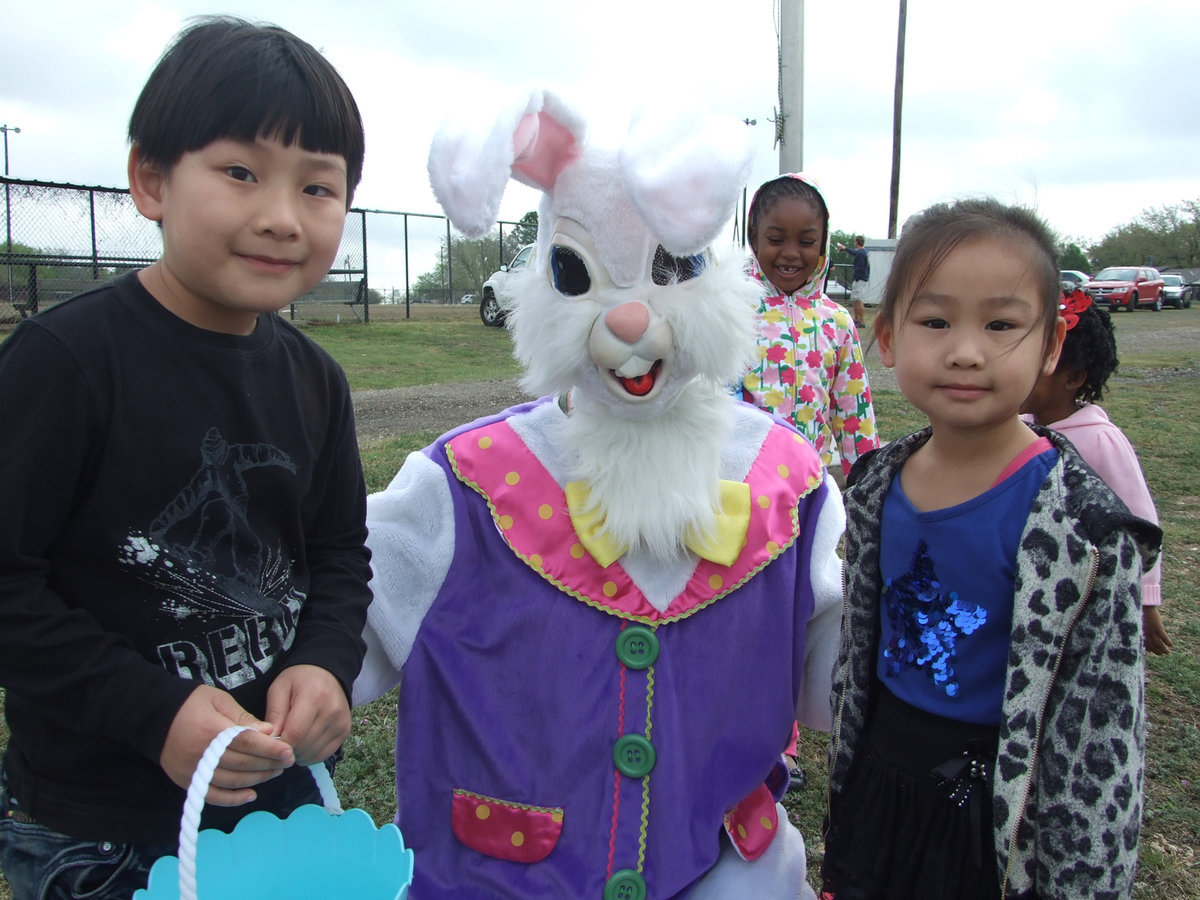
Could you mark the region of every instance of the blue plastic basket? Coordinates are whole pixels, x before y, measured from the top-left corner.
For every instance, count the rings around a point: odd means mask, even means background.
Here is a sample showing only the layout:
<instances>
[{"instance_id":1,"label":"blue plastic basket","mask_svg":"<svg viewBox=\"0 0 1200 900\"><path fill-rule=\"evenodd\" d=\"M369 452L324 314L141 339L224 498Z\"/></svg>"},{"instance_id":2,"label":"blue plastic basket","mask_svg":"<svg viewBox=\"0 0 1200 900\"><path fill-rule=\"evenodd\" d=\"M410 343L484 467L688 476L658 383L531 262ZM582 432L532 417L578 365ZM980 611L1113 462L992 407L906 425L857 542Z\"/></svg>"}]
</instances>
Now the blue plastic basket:
<instances>
[{"instance_id":1,"label":"blue plastic basket","mask_svg":"<svg viewBox=\"0 0 1200 900\"><path fill-rule=\"evenodd\" d=\"M243 727L232 727L219 734L203 755L190 784L181 824L178 856L160 857L151 869L147 888L136 891L132 900L344 900L405 900L413 874L413 852L405 848L399 829L392 823L377 828L369 815L361 810L342 811L330 776L322 764L310 768L321 792L324 807L311 804L296 809L286 820L262 811L249 814L229 833L213 830L199 831L198 824L208 786L222 754Z\"/></svg>"}]
</instances>

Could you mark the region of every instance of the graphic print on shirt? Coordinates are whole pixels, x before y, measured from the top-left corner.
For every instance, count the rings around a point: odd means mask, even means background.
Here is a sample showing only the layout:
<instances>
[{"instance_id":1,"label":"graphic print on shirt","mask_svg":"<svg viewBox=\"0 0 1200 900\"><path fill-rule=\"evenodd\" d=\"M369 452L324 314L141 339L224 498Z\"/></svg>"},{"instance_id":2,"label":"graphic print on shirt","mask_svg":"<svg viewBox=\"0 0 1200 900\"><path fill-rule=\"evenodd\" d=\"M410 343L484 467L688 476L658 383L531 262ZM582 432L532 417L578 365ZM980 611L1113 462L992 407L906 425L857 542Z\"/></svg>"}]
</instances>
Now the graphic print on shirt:
<instances>
[{"instance_id":1,"label":"graphic print on shirt","mask_svg":"<svg viewBox=\"0 0 1200 900\"><path fill-rule=\"evenodd\" d=\"M163 609L180 622L199 618L203 624L189 623L192 639L171 641L157 647L163 667L180 677L202 681L228 690L249 682L270 669L275 656L290 648L305 595L292 585L291 563L281 547L264 545L249 520L252 480L246 473L265 467L277 467L294 474L297 466L289 455L269 444L231 444L214 426L205 434L200 447L200 465L194 476L153 520L146 532L132 531L121 549L120 563L137 570L137 577L155 587L164 597Z\"/></svg>"},{"instance_id":2,"label":"graphic print on shirt","mask_svg":"<svg viewBox=\"0 0 1200 900\"><path fill-rule=\"evenodd\" d=\"M893 633L883 652L888 676L894 677L911 668L923 670L936 686L950 697L957 696L959 688L954 665L961 638L975 632L987 622L987 611L978 605L961 600L956 591L942 591L926 542L922 540L917 545L909 572L894 579L888 579L884 587L883 601Z\"/></svg>"}]
</instances>

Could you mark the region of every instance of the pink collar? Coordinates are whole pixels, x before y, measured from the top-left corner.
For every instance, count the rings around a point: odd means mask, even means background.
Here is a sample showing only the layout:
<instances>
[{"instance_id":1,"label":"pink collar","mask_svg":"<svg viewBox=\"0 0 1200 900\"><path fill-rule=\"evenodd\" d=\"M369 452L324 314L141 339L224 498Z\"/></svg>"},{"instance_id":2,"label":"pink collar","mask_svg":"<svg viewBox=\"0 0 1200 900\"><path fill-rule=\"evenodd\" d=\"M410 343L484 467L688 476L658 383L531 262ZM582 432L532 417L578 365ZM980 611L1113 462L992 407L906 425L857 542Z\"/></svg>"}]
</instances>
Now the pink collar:
<instances>
[{"instance_id":1,"label":"pink collar","mask_svg":"<svg viewBox=\"0 0 1200 900\"><path fill-rule=\"evenodd\" d=\"M823 483L823 468L802 437L781 426L772 427L745 480L751 491L751 517L745 547L729 567L701 558L685 588L662 613L648 601L618 561L604 568L584 549L572 526L564 491L506 421L499 421L459 434L447 443L448 456L456 476L485 499L501 536L518 557L562 591L598 609L620 617L650 623L679 620L732 593L793 544L800 533L796 513L798 500Z\"/></svg>"},{"instance_id":2,"label":"pink collar","mask_svg":"<svg viewBox=\"0 0 1200 900\"><path fill-rule=\"evenodd\" d=\"M1051 441L1043 435L1029 445L1016 456L1003 470L991 487L995 487L1017 472L1032 459L1053 448Z\"/></svg>"}]
</instances>

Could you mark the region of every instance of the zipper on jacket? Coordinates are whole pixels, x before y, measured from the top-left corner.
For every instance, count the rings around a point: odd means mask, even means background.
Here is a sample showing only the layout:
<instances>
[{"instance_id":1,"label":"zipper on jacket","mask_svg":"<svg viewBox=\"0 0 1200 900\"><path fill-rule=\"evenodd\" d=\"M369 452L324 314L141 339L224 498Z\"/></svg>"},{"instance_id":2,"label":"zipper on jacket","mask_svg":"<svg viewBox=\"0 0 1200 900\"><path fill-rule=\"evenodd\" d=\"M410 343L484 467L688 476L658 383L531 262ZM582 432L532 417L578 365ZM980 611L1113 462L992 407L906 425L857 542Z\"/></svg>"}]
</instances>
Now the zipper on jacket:
<instances>
[{"instance_id":1,"label":"zipper on jacket","mask_svg":"<svg viewBox=\"0 0 1200 900\"><path fill-rule=\"evenodd\" d=\"M1008 844L1008 855L1002 887L1001 897L1007 896L1007 888L1011 875L1020 823L1024 820L1033 779L1039 759L1041 739L1049 697L1059 674L1067 646L1076 624L1092 594L1097 576L1099 564L1099 551L1094 545L1089 548L1091 556L1091 565L1086 589L1064 634L1062 649L1057 659L1039 711L1030 761L1028 767L1029 773Z\"/></svg>"}]
</instances>

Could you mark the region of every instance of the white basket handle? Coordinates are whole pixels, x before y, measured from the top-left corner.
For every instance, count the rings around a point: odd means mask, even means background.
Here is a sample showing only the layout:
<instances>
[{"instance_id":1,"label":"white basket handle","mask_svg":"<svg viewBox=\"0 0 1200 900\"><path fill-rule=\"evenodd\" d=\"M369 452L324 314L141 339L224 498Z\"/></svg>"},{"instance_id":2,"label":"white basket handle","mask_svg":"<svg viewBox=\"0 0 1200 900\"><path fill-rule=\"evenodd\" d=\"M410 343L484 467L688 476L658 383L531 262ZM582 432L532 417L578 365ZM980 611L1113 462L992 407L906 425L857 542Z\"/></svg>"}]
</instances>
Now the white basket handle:
<instances>
[{"instance_id":1,"label":"white basket handle","mask_svg":"<svg viewBox=\"0 0 1200 900\"><path fill-rule=\"evenodd\" d=\"M231 726L217 735L202 754L190 783L184 805L179 838L179 900L197 900L196 871L196 854L200 820L209 786L222 755L239 733L251 729L247 726ZM317 785L325 809L331 814L340 815L343 811L331 777L323 761L308 767Z\"/></svg>"}]
</instances>

